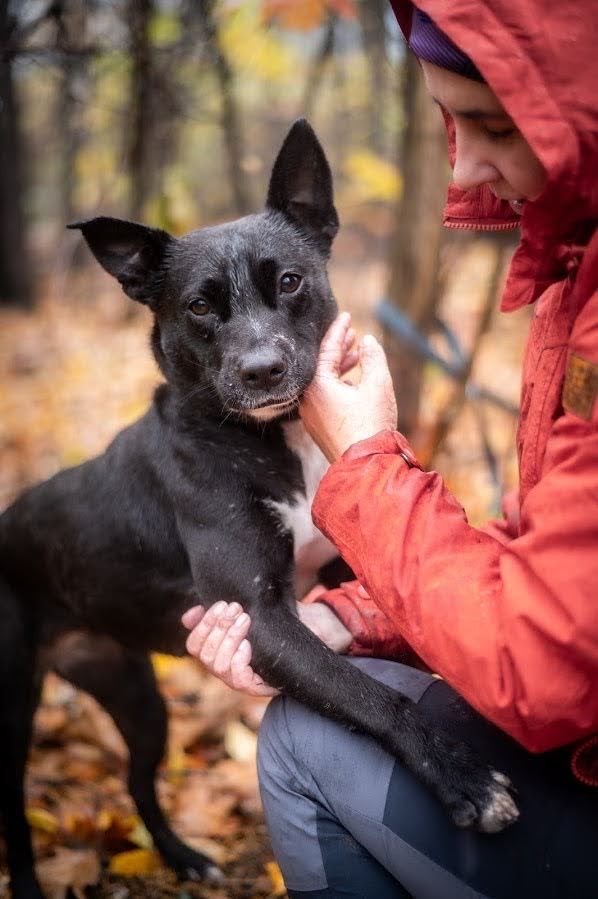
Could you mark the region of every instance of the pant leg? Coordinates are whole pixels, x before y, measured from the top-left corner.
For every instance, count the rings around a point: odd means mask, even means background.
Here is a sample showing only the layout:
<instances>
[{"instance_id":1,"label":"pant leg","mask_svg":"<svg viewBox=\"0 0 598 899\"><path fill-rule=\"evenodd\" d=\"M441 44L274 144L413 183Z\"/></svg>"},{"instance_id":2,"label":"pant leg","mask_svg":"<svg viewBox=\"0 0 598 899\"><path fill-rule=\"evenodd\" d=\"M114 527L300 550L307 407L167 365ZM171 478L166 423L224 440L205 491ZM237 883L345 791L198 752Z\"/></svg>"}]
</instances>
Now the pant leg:
<instances>
[{"instance_id":1,"label":"pant leg","mask_svg":"<svg viewBox=\"0 0 598 899\"><path fill-rule=\"evenodd\" d=\"M474 712L443 682L397 663L361 658L354 663L374 677L401 690L434 714L444 728L476 745L492 765L510 775L517 788L521 819L501 835L479 834L455 828L435 798L407 771L372 740L324 719L290 699L277 699L270 705L260 732L258 767L266 818L275 853L292 896L377 898L413 896L417 899L464 899L470 897L566 899L587 899L598 896L598 880L593 869L593 854L598 843L598 800L591 790L576 784L569 773L565 752L532 756Z\"/></svg>"}]
</instances>

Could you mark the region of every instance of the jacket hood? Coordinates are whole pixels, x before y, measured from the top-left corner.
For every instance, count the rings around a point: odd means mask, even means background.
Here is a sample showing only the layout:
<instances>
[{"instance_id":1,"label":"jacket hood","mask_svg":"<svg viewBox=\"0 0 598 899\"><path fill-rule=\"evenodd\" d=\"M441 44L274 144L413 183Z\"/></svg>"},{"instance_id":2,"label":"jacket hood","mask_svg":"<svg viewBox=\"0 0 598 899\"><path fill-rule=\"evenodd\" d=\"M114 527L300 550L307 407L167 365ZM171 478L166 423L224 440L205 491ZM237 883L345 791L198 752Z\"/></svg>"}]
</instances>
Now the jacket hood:
<instances>
[{"instance_id":1,"label":"jacket hood","mask_svg":"<svg viewBox=\"0 0 598 899\"><path fill-rule=\"evenodd\" d=\"M598 220L598 38L598 19L593 0L564 0L558 4L539 0L418 0L417 4L470 57L543 164L547 174L547 184L540 198L525 206L522 218L515 217L508 203L495 199L487 186L467 193L450 186L444 222L450 227L498 229L521 226L521 241L513 260L501 308L512 309L533 301L548 282L566 274L578 245L586 245ZM413 5L405 0L390 0L405 37L409 35ZM447 120L450 156L454 145L452 123Z\"/></svg>"}]
</instances>

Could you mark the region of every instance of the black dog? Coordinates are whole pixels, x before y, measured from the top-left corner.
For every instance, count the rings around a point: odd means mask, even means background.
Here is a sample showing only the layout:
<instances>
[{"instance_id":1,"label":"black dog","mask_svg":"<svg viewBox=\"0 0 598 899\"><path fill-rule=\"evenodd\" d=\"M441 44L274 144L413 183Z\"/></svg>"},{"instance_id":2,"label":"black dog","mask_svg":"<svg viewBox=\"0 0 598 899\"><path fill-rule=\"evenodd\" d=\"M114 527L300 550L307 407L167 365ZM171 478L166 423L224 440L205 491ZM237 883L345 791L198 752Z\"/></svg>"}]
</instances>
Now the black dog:
<instances>
[{"instance_id":1,"label":"black dog","mask_svg":"<svg viewBox=\"0 0 598 899\"><path fill-rule=\"evenodd\" d=\"M295 577L305 590L336 552L312 527L308 506L326 462L302 429L296 410L298 399L314 375L319 344L337 309L326 276L326 260L338 225L328 164L310 125L301 120L293 126L275 162L265 212L174 239L163 231L105 217L78 224L100 264L118 279L128 297L148 304L155 316L151 345L166 379L145 417L119 434L101 457L59 474L24 494L0 519L0 799L14 899L38 899L42 896L34 876L31 843L23 806L23 775L41 675L49 666L96 697L112 715L130 749L129 787L138 809L164 860L183 876L208 877L219 874L211 861L183 845L170 830L156 802L153 777L164 750L166 719L147 656L149 650L183 654L186 635L179 618L192 604L236 599L250 612L254 667L265 680L326 715L374 736L430 786L457 824L497 832L518 816L504 776L491 770L465 746L446 739L409 700L365 676L329 650L299 622L295 612Z\"/></svg>"}]
</instances>

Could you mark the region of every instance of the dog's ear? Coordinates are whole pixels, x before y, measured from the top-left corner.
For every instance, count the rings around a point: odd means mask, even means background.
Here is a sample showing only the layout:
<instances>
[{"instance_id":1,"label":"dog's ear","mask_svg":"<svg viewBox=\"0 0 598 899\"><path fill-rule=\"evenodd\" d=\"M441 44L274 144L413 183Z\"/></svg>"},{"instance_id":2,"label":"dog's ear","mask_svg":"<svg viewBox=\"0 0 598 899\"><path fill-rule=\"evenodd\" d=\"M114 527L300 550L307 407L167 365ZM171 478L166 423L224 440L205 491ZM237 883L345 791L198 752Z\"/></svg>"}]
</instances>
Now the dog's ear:
<instances>
[{"instance_id":1,"label":"dog's ear","mask_svg":"<svg viewBox=\"0 0 598 899\"><path fill-rule=\"evenodd\" d=\"M174 240L167 232L136 223L108 217L99 217L87 221L70 224L67 228L80 229L93 254L104 269L118 280L128 297L153 307L160 280L160 274L165 253Z\"/></svg>"},{"instance_id":2,"label":"dog's ear","mask_svg":"<svg viewBox=\"0 0 598 899\"><path fill-rule=\"evenodd\" d=\"M312 128L305 119L299 119L292 126L283 144L273 167L267 199L267 207L283 213L302 228L318 239L323 248L327 251L338 230L339 223L333 200L332 176L325 154Z\"/></svg>"}]
</instances>

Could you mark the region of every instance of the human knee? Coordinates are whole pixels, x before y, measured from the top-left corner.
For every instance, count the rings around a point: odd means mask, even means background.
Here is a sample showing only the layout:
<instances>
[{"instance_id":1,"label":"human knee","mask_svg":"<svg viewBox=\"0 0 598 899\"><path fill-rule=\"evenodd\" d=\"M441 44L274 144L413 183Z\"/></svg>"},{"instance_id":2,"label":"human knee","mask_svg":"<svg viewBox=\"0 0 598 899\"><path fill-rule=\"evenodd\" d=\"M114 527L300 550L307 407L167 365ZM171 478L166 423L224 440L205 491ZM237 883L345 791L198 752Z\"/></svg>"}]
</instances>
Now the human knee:
<instances>
[{"instance_id":1,"label":"human knee","mask_svg":"<svg viewBox=\"0 0 598 899\"><path fill-rule=\"evenodd\" d=\"M271 777L275 775L279 778L283 778L290 767L290 761L293 757L293 740L289 720L288 710L289 700L284 697L277 697L269 703L259 729L257 749L257 763L261 779L263 773Z\"/></svg>"}]
</instances>

